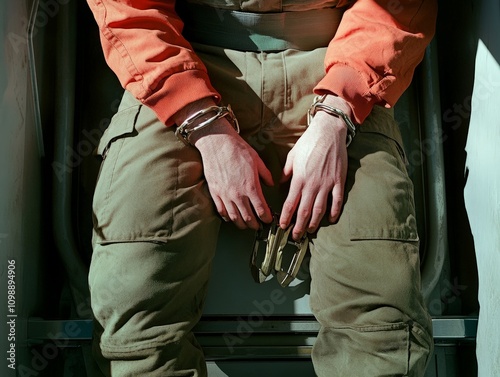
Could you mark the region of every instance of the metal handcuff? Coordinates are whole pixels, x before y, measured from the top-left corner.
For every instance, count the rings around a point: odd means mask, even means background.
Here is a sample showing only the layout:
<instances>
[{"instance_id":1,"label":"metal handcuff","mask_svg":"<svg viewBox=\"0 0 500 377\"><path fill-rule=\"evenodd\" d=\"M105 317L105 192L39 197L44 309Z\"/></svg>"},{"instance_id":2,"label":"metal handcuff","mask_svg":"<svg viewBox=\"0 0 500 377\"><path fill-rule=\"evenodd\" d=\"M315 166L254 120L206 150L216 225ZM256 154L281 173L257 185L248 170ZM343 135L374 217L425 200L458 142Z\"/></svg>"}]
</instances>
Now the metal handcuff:
<instances>
[{"instance_id":1,"label":"metal handcuff","mask_svg":"<svg viewBox=\"0 0 500 377\"><path fill-rule=\"evenodd\" d=\"M291 239L290 234L294 224L289 225L286 229L282 229L279 225L279 215L274 212L272 222L268 224L261 223L260 227L256 234L250 264L251 273L255 281L262 284L273 272L282 287L287 287L296 277L308 248L309 239L306 234L298 242ZM282 267L289 247L292 247L293 252L290 263L287 268Z\"/></svg>"},{"instance_id":2,"label":"metal handcuff","mask_svg":"<svg viewBox=\"0 0 500 377\"><path fill-rule=\"evenodd\" d=\"M347 129L346 147L349 147L356 134L357 130L355 125L347 114L342 111L341 109L330 106L323 103L327 95L319 95L314 98L313 103L309 109L307 115L307 125L309 126L315 114L319 111L323 111L329 114L338 118L342 119Z\"/></svg>"},{"instance_id":3,"label":"metal handcuff","mask_svg":"<svg viewBox=\"0 0 500 377\"><path fill-rule=\"evenodd\" d=\"M262 224L256 234L250 264L251 273L255 281L259 283L266 281L269 275L274 272L280 285L284 287L288 286L296 277L308 248L309 238L305 235L297 242L290 238L290 233L294 225L293 223L286 229L282 229L279 225L279 214L273 213L273 221L269 224ZM324 111L329 114L342 119L346 125L347 133L346 145L348 148L356 134L356 127L347 114L341 110L323 103L327 95L321 96L316 96L307 114L307 125L309 126L313 118L317 111ZM290 245L295 248L290 262L288 268L283 268L285 252L285 248ZM261 256L263 247L265 247L264 256Z\"/></svg>"}]
</instances>

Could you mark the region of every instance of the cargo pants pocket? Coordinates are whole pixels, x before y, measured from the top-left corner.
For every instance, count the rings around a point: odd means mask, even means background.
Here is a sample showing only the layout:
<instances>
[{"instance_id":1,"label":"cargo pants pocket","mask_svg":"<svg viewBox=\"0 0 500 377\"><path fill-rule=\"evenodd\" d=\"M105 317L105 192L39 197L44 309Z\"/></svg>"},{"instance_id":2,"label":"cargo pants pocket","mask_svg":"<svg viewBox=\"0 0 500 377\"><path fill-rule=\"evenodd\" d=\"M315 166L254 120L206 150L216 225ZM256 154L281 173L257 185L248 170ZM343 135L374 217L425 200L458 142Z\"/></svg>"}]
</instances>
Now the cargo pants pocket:
<instances>
[{"instance_id":1,"label":"cargo pants pocket","mask_svg":"<svg viewBox=\"0 0 500 377\"><path fill-rule=\"evenodd\" d=\"M93 243L104 241L102 230L104 224L108 224L111 220L110 213L108 210L109 203L112 198L111 192L114 180L115 181L117 170L117 162L126 139L138 135L135 127L135 123L142 106L138 103L124 109L120 109L112 118L110 124L102 136L97 147L96 154L101 158L101 162L93 199L93 214L94 228Z\"/></svg>"},{"instance_id":2,"label":"cargo pants pocket","mask_svg":"<svg viewBox=\"0 0 500 377\"><path fill-rule=\"evenodd\" d=\"M350 176L348 180L346 189L349 193L349 230L351 240L374 240L379 239L401 241L419 242L413 194L413 184L407 173L406 166L406 159L398 126L390 114L384 109L375 107L374 112L360 128L358 134L349 150L350 162Z\"/></svg>"}]
</instances>

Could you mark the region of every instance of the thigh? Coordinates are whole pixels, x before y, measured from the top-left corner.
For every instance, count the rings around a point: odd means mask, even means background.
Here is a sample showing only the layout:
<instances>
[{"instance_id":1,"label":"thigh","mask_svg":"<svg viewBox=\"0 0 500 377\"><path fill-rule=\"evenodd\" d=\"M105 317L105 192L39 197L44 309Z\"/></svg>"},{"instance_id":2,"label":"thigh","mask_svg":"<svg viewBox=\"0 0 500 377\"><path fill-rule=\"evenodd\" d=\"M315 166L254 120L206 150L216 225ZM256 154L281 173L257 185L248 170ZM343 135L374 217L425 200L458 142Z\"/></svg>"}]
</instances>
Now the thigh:
<instances>
[{"instance_id":1,"label":"thigh","mask_svg":"<svg viewBox=\"0 0 500 377\"><path fill-rule=\"evenodd\" d=\"M349 168L345 191L345 202L339 221L335 224L323 224L312 239L312 259L315 284L313 293L322 292L326 282L321 279L328 279L328 290L332 293L315 299L322 301L324 296L331 297L332 302L346 308L344 303L360 300L357 304L365 301L367 305L354 305L349 316L344 322L353 324L359 317L363 306L377 306L391 302L393 307L402 309L406 312L412 298L392 296L398 291L413 292L415 297L419 297L419 264L418 239L413 200L413 186L406 172L403 153L398 138L378 127L371 126L371 122L388 122L388 127L397 127L389 115L375 109L370 119L364 124L349 149ZM411 284L411 287L402 288L402 284ZM363 293L356 295L356 290ZM334 316L340 319L344 317Z\"/></svg>"},{"instance_id":2,"label":"thigh","mask_svg":"<svg viewBox=\"0 0 500 377\"><path fill-rule=\"evenodd\" d=\"M93 201L94 237L93 242L99 244L138 241L168 242L188 234L198 219L213 220L215 216L214 207L204 180L201 156L195 148L185 145L176 138L172 127L166 127L159 121L154 113L126 92L119 110L101 139L97 151L103 158L96 186Z\"/></svg>"},{"instance_id":3,"label":"thigh","mask_svg":"<svg viewBox=\"0 0 500 377\"><path fill-rule=\"evenodd\" d=\"M176 138L173 129L165 127L151 110L143 106L129 94L125 93L120 108L100 141L98 153L103 159L95 191L93 205L94 228L93 239L93 253L89 276L93 312L97 322L99 349L104 358L111 360L115 369L131 368L126 361L135 358L144 362L133 364L144 372L156 370L159 376L167 370L178 370L196 365L203 371L203 356L190 332L200 317L212 260L215 250L220 220L216 213L203 176L201 157L196 149L185 145Z\"/></svg>"},{"instance_id":4,"label":"thigh","mask_svg":"<svg viewBox=\"0 0 500 377\"><path fill-rule=\"evenodd\" d=\"M311 249L311 307L322 327L314 353L318 366L335 361L336 368L342 365L349 365L353 368L362 368L352 375L407 374L413 362L422 371L432 346L430 319L425 308L420 290L420 269L418 239L413 200L413 185L406 172L404 154L399 133L392 117L383 109L376 107L361 129L349 148L349 168L345 192L344 209L337 224L324 224L313 238ZM367 374L367 368L376 368ZM409 343L413 353L410 357Z\"/></svg>"}]
</instances>

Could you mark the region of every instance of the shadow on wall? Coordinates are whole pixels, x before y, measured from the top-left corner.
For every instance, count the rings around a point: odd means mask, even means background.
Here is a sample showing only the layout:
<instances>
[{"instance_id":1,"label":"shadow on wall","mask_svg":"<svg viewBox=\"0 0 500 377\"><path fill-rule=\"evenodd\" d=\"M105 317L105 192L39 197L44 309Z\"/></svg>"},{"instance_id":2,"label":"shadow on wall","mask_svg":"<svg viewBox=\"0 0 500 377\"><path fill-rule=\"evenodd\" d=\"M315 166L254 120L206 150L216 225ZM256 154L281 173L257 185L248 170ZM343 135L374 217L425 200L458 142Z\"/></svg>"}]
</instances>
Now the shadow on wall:
<instances>
[{"instance_id":1,"label":"shadow on wall","mask_svg":"<svg viewBox=\"0 0 500 377\"><path fill-rule=\"evenodd\" d=\"M444 142L447 173L447 193L449 228L450 257L452 262L453 276L458 276L459 283L470 288L461 293L462 314L477 314L481 299L481 315L479 320L477 353L480 375L498 375L499 371L490 370L498 358L498 330L489 326L499 322L490 315L499 308L492 308L498 300L495 295L497 271L489 271L492 266L498 265L498 253L495 260L494 248L486 246L484 241L492 243L494 235L498 233L498 197L488 202L485 198L492 195L491 172L498 169L492 161L498 161L498 142L492 142L492 137L500 128L498 117L500 82L500 5L498 0L462 1L452 2L440 1L440 13L438 25L438 38L440 54L440 75L443 110L443 127L448 139ZM477 375L471 353L464 353L459 359L464 375ZM488 324L489 329L481 336L481 321ZM464 199L464 188L467 199L467 208ZM471 227L477 239L473 240ZM494 338L494 344L487 338Z\"/></svg>"},{"instance_id":2,"label":"shadow on wall","mask_svg":"<svg viewBox=\"0 0 500 377\"><path fill-rule=\"evenodd\" d=\"M442 112L443 146L445 162L446 190L449 247L450 251L451 276L455 277L459 285L469 287L461 293L459 312L464 315L477 314L478 309L477 296L477 280L476 263L472 236L464 204L463 191L465 184L465 147L471 112L471 104L475 63L474 58L477 47L477 39L473 31L475 27L474 13L477 4L472 0L465 0L456 2L440 1L437 28L437 39L439 54L439 70Z\"/></svg>"}]
</instances>

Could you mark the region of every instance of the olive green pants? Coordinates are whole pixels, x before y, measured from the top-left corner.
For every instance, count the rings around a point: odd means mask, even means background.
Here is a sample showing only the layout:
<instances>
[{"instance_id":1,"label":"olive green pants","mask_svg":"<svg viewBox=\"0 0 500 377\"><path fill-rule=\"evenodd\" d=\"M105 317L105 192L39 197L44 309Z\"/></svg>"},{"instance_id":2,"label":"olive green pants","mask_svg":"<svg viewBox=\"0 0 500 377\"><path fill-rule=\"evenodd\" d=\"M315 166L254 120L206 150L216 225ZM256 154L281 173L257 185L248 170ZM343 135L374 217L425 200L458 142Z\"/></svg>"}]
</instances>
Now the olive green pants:
<instances>
[{"instance_id":1,"label":"olive green pants","mask_svg":"<svg viewBox=\"0 0 500 377\"><path fill-rule=\"evenodd\" d=\"M97 148L103 159L94 198L94 250L89 279L96 324L95 351L103 371L114 376L206 376L203 354L191 331L200 318L216 245L220 222L204 181L202 161L197 150L177 140L172 129L161 124L153 112L126 93L119 109ZM322 326L313 350L313 361L317 376L422 376L432 348L431 323L420 294L419 252L411 182L407 174L399 130L389 111L376 106L349 148L349 167L343 212L337 224L323 224L316 234L311 235L311 309ZM278 182L288 152L305 129L306 113L313 99L312 89L323 74L324 48L308 52L291 51L268 53L239 52L204 46L195 46L206 65L214 85L232 106L240 122L243 137L258 151ZM286 194L286 186L265 190L273 209L277 209Z\"/></svg>"}]
</instances>

